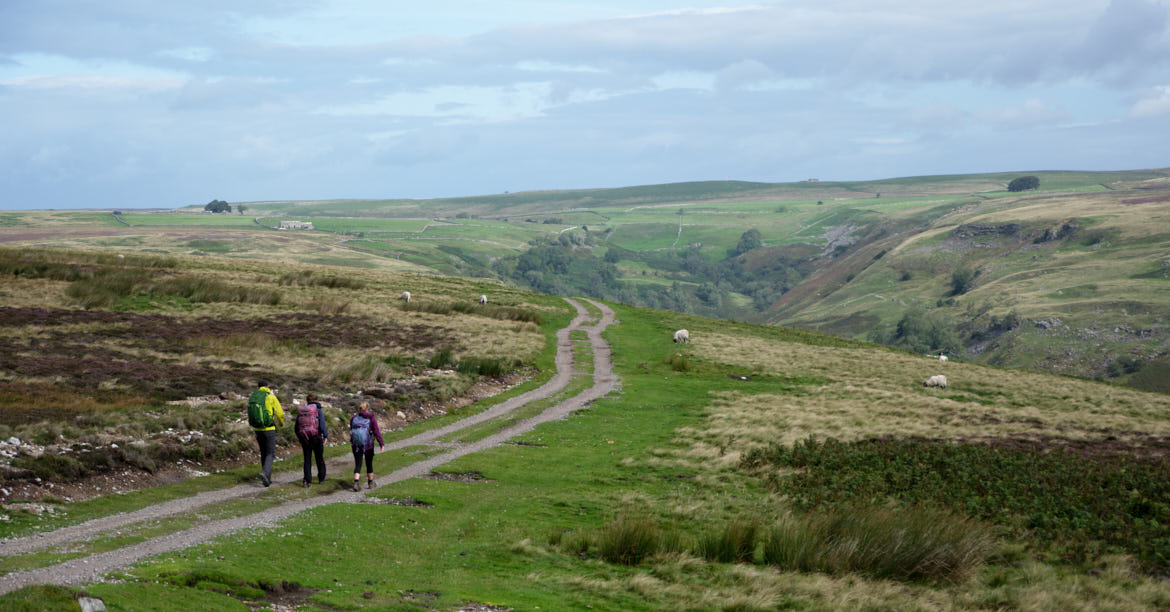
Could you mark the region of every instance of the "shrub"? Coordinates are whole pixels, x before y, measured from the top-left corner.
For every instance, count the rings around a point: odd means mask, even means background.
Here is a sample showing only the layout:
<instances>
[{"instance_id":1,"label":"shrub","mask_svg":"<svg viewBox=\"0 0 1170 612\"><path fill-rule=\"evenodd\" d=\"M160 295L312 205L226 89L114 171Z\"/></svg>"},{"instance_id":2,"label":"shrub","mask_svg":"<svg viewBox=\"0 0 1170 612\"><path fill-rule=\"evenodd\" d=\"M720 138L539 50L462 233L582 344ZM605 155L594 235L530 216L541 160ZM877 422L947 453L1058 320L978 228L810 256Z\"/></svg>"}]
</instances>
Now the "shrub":
<instances>
[{"instance_id":1,"label":"shrub","mask_svg":"<svg viewBox=\"0 0 1170 612\"><path fill-rule=\"evenodd\" d=\"M87 473L84 467L77 459L67 455L45 454L38 457L20 457L12 462L13 466L31 471L34 475L44 480L58 482L76 480Z\"/></svg>"},{"instance_id":2,"label":"shrub","mask_svg":"<svg viewBox=\"0 0 1170 612\"><path fill-rule=\"evenodd\" d=\"M1059 444L1010 440L1010 445L966 444L920 439L877 439L845 443L830 439L820 442L812 438L789 446L776 444L747 452L742 465L760 471L769 486L785 492L799 509L836 509L897 501L907 505L941 506L986 521L1003 525L1069 561L1091 561L1107 553L1122 552L1134 555L1146 569L1159 572L1170 570L1170 491L1170 458L1145 458L1084 443L1074 450Z\"/></svg>"},{"instance_id":3,"label":"shrub","mask_svg":"<svg viewBox=\"0 0 1170 612\"><path fill-rule=\"evenodd\" d=\"M637 565L645 558L658 552L662 534L655 520L648 517L623 515L603 529L598 538L598 547L601 558L609 562L627 565Z\"/></svg>"},{"instance_id":4,"label":"shrub","mask_svg":"<svg viewBox=\"0 0 1170 612\"><path fill-rule=\"evenodd\" d=\"M951 291L950 295L954 296L963 294L971 290L974 286L974 282L980 271L967 268L961 268L953 273L950 281Z\"/></svg>"},{"instance_id":5,"label":"shrub","mask_svg":"<svg viewBox=\"0 0 1170 612\"><path fill-rule=\"evenodd\" d=\"M672 370L680 372L690 371L691 367L688 356L681 354L673 354L668 360Z\"/></svg>"}]
</instances>

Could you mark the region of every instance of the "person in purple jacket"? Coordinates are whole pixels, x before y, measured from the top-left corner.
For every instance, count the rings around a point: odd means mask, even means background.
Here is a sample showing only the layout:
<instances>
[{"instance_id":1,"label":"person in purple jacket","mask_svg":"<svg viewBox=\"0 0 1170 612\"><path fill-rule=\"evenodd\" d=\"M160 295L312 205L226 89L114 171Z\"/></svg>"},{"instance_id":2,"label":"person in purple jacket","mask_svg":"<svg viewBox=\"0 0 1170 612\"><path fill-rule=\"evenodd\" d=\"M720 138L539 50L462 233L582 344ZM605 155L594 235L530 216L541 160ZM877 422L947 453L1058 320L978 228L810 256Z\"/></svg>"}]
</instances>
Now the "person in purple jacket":
<instances>
[{"instance_id":1,"label":"person in purple jacket","mask_svg":"<svg viewBox=\"0 0 1170 612\"><path fill-rule=\"evenodd\" d=\"M325 416L315 394L310 393L306 397L306 406L297 406L297 418L294 430L302 448L303 456L303 477L302 486L308 488L312 480L311 459L315 457L319 484L325 481L326 475L326 465L323 454L324 450L324 444L328 437L328 433Z\"/></svg>"},{"instance_id":2,"label":"person in purple jacket","mask_svg":"<svg viewBox=\"0 0 1170 612\"><path fill-rule=\"evenodd\" d=\"M351 418L350 425L350 441L355 463L353 486L354 491L360 491L359 483L363 457L365 462L368 481L367 488L372 488L374 484L373 464L374 444L376 439L380 450L384 450L383 439L375 416L369 409L369 402L361 402L358 413Z\"/></svg>"}]
</instances>

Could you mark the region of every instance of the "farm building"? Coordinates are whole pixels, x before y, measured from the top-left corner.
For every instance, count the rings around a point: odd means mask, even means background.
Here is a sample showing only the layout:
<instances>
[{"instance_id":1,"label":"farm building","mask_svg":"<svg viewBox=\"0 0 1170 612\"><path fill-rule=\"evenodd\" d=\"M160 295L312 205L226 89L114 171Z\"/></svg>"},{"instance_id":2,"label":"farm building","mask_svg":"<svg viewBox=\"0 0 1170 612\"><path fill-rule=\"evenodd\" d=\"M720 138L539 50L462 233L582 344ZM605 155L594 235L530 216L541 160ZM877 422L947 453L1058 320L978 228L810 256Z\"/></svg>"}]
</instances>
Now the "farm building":
<instances>
[{"instance_id":1,"label":"farm building","mask_svg":"<svg viewBox=\"0 0 1170 612\"><path fill-rule=\"evenodd\" d=\"M314 230L312 222L292 221L281 221L280 224L279 229L284 230Z\"/></svg>"}]
</instances>

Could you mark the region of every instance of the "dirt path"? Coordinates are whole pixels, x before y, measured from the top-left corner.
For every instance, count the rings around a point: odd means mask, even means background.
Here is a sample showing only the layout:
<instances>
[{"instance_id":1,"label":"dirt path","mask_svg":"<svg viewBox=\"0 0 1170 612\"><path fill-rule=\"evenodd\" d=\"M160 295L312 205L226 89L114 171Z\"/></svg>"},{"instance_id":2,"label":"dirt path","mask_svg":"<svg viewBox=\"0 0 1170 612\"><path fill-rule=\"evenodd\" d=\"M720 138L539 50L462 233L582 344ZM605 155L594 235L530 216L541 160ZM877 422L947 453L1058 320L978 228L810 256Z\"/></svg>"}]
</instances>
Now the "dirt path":
<instances>
[{"instance_id":1,"label":"dirt path","mask_svg":"<svg viewBox=\"0 0 1170 612\"><path fill-rule=\"evenodd\" d=\"M609 348L600 333L615 320L613 311L602 304L587 300L602 312L601 320L586 326L590 315L578 301L565 298L578 312L571 324L557 333L556 375L541 387L454 423L386 445L388 450L421 445L450 446L435 442L442 436L508 413L530 402L547 398L569 385L574 365L570 332L579 329L587 333L594 356L593 385L588 389L545 410L536 416L519 421L486 438L457 446L449 451L404 467L378 479L377 487L428 474L436 467L462 456L496 446L545 422L560 419L618 388ZM77 585L97 580L101 575L149 556L182 549L240 529L272 526L282 519L302 511L327 504L359 502L365 498L365 492L343 492L289 502L255 514L205 523L184 531L162 536L125 548L71 560L57 565L0 576L0 595L31 584ZM133 512L98 519L52 532L5 541L0 547L0 555L17 555L47 547L90 538L102 532L132 523L184 513L207 505L258 494L262 490L256 485L241 485L158 504ZM302 479L300 469L274 475L274 484L296 483ZM329 467L348 474L348 458Z\"/></svg>"}]
</instances>

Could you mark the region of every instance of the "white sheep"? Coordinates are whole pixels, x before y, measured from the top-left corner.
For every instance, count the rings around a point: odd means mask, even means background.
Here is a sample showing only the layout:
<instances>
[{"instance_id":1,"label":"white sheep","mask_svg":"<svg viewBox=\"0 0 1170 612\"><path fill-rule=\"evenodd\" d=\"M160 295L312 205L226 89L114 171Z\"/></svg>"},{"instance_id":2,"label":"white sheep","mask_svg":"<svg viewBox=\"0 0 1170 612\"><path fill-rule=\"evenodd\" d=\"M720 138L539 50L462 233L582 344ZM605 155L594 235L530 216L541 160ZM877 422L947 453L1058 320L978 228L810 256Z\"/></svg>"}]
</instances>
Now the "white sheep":
<instances>
[{"instance_id":1,"label":"white sheep","mask_svg":"<svg viewBox=\"0 0 1170 612\"><path fill-rule=\"evenodd\" d=\"M944 354L940 353L938 357L939 362L942 363L947 363L948 361L948 357Z\"/></svg>"},{"instance_id":2,"label":"white sheep","mask_svg":"<svg viewBox=\"0 0 1170 612\"><path fill-rule=\"evenodd\" d=\"M947 388L947 378L943 375L934 375L926 379L923 383L925 387L934 387Z\"/></svg>"},{"instance_id":3,"label":"white sheep","mask_svg":"<svg viewBox=\"0 0 1170 612\"><path fill-rule=\"evenodd\" d=\"M399 297L399 299L405 301L403 302L409 303L411 300L411 293L408 291L404 291Z\"/></svg>"},{"instance_id":4,"label":"white sheep","mask_svg":"<svg viewBox=\"0 0 1170 612\"><path fill-rule=\"evenodd\" d=\"M480 295L478 299L478 303L481 305L486 305L487 301L487 296L485 295Z\"/></svg>"},{"instance_id":5,"label":"white sheep","mask_svg":"<svg viewBox=\"0 0 1170 612\"><path fill-rule=\"evenodd\" d=\"M689 344L689 334L688 330L684 329L680 329L675 332L673 336L673 342L678 343Z\"/></svg>"}]
</instances>

